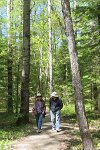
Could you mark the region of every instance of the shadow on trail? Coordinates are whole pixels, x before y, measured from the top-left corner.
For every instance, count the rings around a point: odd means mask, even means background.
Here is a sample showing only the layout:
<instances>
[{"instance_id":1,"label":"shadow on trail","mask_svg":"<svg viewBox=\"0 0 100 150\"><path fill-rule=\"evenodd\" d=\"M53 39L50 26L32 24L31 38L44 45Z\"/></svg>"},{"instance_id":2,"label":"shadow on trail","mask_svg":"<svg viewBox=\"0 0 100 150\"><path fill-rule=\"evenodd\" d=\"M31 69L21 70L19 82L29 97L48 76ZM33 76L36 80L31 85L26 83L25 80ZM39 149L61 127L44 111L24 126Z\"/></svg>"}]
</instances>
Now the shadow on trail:
<instances>
[{"instance_id":1,"label":"shadow on trail","mask_svg":"<svg viewBox=\"0 0 100 150\"><path fill-rule=\"evenodd\" d=\"M69 150L72 148L70 147L75 147L81 144L81 141L79 133L77 124L76 123L76 119L75 117L77 116L68 116L61 118L61 130L60 132L52 131L51 128L50 116L48 114L44 120L43 127L43 132L39 134L42 135L46 134L48 135L48 139L52 139L51 143L50 141L45 143L45 147L51 144L53 145L53 142L55 142L59 143L59 150ZM35 128L33 134L34 135L38 135L38 132L37 134ZM77 137L76 135L78 135L78 139ZM79 149L81 150L81 148Z\"/></svg>"},{"instance_id":2,"label":"shadow on trail","mask_svg":"<svg viewBox=\"0 0 100 150\"><path fill-rule=\"evenodd\" d=\"M80 136L79 135L78 128L76 122L76 116L73 115L69 116L61 117L61 130L60 132L52 131L51 128L50 116L48 112L46 116L43 120L43 129L42 133L37 133L36 127L35 124L35 116L34 118L31 114L30 119L30 124L24 125L22 126L18 126L18 127L14 124L11 125L10 123L12 123L11 119L12 119L10 116L9 120L10 121L6 123L6 126L4 126L4 123L6 122L3 121L0 128L4 131L7 135L3 137L3 140L7 139L11 139L16 140L17 138L17 141L16 146L19 146L17 147L13 147L12 145L12 149L16 150L17 149L22 150L23 148L22 146L28 147L27 150L64 150L70 150L72 146L73 148L81 143L80 137L78 140L76 135ZM24 133L24 134L21 138L20 136L20 132ZM41 142L38 142L39 141Z\"/></svg>"}]
</instances>

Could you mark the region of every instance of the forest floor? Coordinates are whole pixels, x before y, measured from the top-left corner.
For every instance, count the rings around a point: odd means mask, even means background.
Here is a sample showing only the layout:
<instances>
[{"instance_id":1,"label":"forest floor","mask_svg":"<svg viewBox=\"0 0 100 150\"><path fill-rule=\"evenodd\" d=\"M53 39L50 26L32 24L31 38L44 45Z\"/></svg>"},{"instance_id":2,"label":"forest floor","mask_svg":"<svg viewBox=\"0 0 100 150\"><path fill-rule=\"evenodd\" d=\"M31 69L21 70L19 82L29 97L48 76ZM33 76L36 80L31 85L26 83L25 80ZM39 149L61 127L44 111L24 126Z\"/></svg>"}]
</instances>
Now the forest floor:
<instances>
[{"instance_id":1,"label":"forest floor","mask_svg":"<svg viewBox=\"0 0 100 150\"><path fill-rule=\"evenodd\" d=\"M75 150L76 144L81 143L81 141L80 137L76 136L76 134L78 131L78 127L76 123L74 124L65 119L61 119L61 131L59 132L53 131L51 130L51 126L50 117L48 113L44 119L42 130L42 133L37 133L36 131L36 127L34 127L32 133L31 131L31 135L29 135L20 139L16 141L15 142L11 149L14 150L70 150L71 149ZM80 148L79 148L80 150L82 149Z\"/></svg>"},{"instance_id":2,"label":"forest floor","mask_svg":"<svg viewBox=\"0 0 100 150\"><path fill-rule=\"evenodd\" d=\"M71 116L61 117L61 131L59 132L53 131L52 132L51 127L50 117L49 112L44 119L43 122L42 131L41 133L37 133L36 127L32 127L35 125L32 126L30 134L15 141L11 148L11 150L83 150L82 145L81 137L80 136L79 129L77 124L76 117L75 116ZM97 125L98 124L96 123L100 123L100 119L99 122L98 122L97 121L96 119L95 126L90 126L90 129L93 139L97 138L98 141L99 139L100 131ZM95 150L100 150L100 146L99 144Z\"/></svg>"},{"instance_id":3,"label":"forest floor","mask_svg":"<svg viewBox=\"0 0 100 150\"><path fill-rule=\"evenodd\" d=\"M17 127L14 120L14 116L10 116L4 113L5 114L1 113L0 115L1 119L0 117L0 150L83 150L82 145L81 137L80 136L79 129L77 124L76 115L74 114L68 113L62 116L61 117L61 130L60 132L52 131L51 128L50 116L48 112L46 116L43 120L42 132L41 133L37 133L37 130L35 124L35 117L32 116L32 112L30 112L30 123L26 125L18 126ZM90 112L90 111L86 113L87 115L89 126L93 141L94 142L95 150L100 150L100 114L96 112ZM16 121L16 116L15 119Z\"/></svg>"}]
</instances>

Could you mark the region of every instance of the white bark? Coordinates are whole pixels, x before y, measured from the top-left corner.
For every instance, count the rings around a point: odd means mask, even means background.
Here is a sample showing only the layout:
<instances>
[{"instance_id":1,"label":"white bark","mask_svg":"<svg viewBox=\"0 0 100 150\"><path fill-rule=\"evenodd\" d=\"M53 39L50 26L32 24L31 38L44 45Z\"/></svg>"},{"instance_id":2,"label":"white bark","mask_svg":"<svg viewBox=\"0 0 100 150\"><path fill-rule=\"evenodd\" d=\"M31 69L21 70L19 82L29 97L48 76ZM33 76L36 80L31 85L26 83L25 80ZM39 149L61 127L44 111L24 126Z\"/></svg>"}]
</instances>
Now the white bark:
<instances>
[{"instance_id":1,"label":"white bark","mask_svg":"<svg viewBox=\"0 0 100 150\"><path fill-rule=\"evenodd\" d=\"M39 79L40 81L39 80L40 84L40 90L41 88L42 76L42 45L40 48L40 72Z\"/></svg>"},{"instance_id":2,"label":"white bark","mask_svg":"<svg viewBox=\"0 0 100 150\"><path fill-rule=\"evenodd\" d=\"M52 76L52 32L51 19L51 0L48 0L48 19L49 33L49 67L50 81L50 94L51 94L53 89Z\"/></svg>"}]
</instances>

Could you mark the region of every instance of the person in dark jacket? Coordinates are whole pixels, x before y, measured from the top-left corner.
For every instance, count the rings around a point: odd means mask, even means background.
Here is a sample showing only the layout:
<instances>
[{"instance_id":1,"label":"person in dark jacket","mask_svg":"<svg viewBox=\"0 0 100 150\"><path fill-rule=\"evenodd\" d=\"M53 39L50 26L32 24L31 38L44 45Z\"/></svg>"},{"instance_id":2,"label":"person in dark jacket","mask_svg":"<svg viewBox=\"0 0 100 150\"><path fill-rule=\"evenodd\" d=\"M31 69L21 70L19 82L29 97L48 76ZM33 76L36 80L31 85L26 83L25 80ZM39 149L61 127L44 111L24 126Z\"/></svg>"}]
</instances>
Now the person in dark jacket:
<instances>
[{"instance_id":1,"label":"person in dark jacket","mask_svg":"<svg viewBox=\"0 0 100 150\"><path fill-rule=\"evenodd\" d=\"M46 113L46 109L45 102L42 98L42 96L39 92L36 97L36 100L34 105L32 111L36 118L36 122L37 128L38 129L37 131L39 134L42 130L41 131L42 122L43 118Z\"/></svg>"},{"instance_id":2,"label":"person in dark jacket","mask_svg":"<svg viewBox=\"0 0 100 150\"><path fill-rule=\"evenodd\" d=\"M63 104L58 95L56 92L53 92L51 95L51 97L49 101L50 114L51 118L52 130L56 130L58 133L60 130L60 110L62 109L63 105Z\"/></svg>"}]
</instances>

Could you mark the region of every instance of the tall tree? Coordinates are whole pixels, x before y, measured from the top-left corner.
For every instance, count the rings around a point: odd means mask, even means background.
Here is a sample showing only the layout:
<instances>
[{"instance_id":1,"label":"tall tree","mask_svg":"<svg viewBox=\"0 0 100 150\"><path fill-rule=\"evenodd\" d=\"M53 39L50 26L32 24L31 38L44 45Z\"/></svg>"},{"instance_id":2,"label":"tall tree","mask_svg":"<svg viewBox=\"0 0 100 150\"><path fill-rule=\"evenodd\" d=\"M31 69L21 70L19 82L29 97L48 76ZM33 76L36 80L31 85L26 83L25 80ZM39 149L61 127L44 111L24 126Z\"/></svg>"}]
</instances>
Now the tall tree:
<instances>
[{"instance_id":1,"label":"tall tree","mask_svg":"<svg viewBox=\"0 0 100 150\"><path fill-rule=\"evenodd\" d=\"M83 144L84 150L94 150L93 144L91 138L91 137L88 126L85 114L84 103L84 101L82 87L80 75L79 65L78 60L77 51L76 47L75 38L73 27L71 16L70 9L70 5L69 0L61 0L63 16L64 16L65 30L66 35L68 40L68 46L70 58L71 64L72 73L73 89L74 87L75 102L76 112L79 125L80 132Z\"/></svg>"},{"instance_id":2,"label":"tall tree","mask_svg":"<svg viewBox=\"0 0 100 150\"><path fill-rule=\"evenodd\" d=\"M42 47L41 46L39 51L40 51L40 73L39 73L39 89L41 89L42 86ZM41 91L41 90L40 90Z\"/></svg>"},{"instance_id":3,"label":"tall tree","mask_svg":"<svg viewBox=\"0 0 100 150\"><path fill-rule=\"evenodd\" d=\"M52 32L51 19L51 0L48 0L48 18L49 32L49 67L50 81L50 95L52 93L53 87L52 74Z\"/></svg>"},{"instance_id":4,"label":"tall tree","mask_svg":"<svg viewBox=\"0 0 100 150\"><path fill-rule=\"evenodd\" d=\"M20 121L20 119L18 120L22 123L28 123L29 121L29 83L30 67L30 0L26 1L28 0L23 0L23 4L24 2L23 7L23 51L22 55L23 59L22 70L22 76L21 91L21 106L20 113L22 114L21 119Z\"/></svg>"},{"instance_id":5,"label":"tall tree","mask_svg":"<svg viewBox=\"0 0 100 150\"><path fill-rule=\"evenodd\" d=\"M8 56L7 60L8 66L8 96L7 111L8 113L12 113L13 111L13 106L12 91L13 87L12 76L12 62L13 64L12 59L12 42L11 44L12 39L11 34L12 20L12 12L11 14L12 8L12 4L13 0L7 0L7 12L8 26Z\"/></svg>"}]
</instances>

